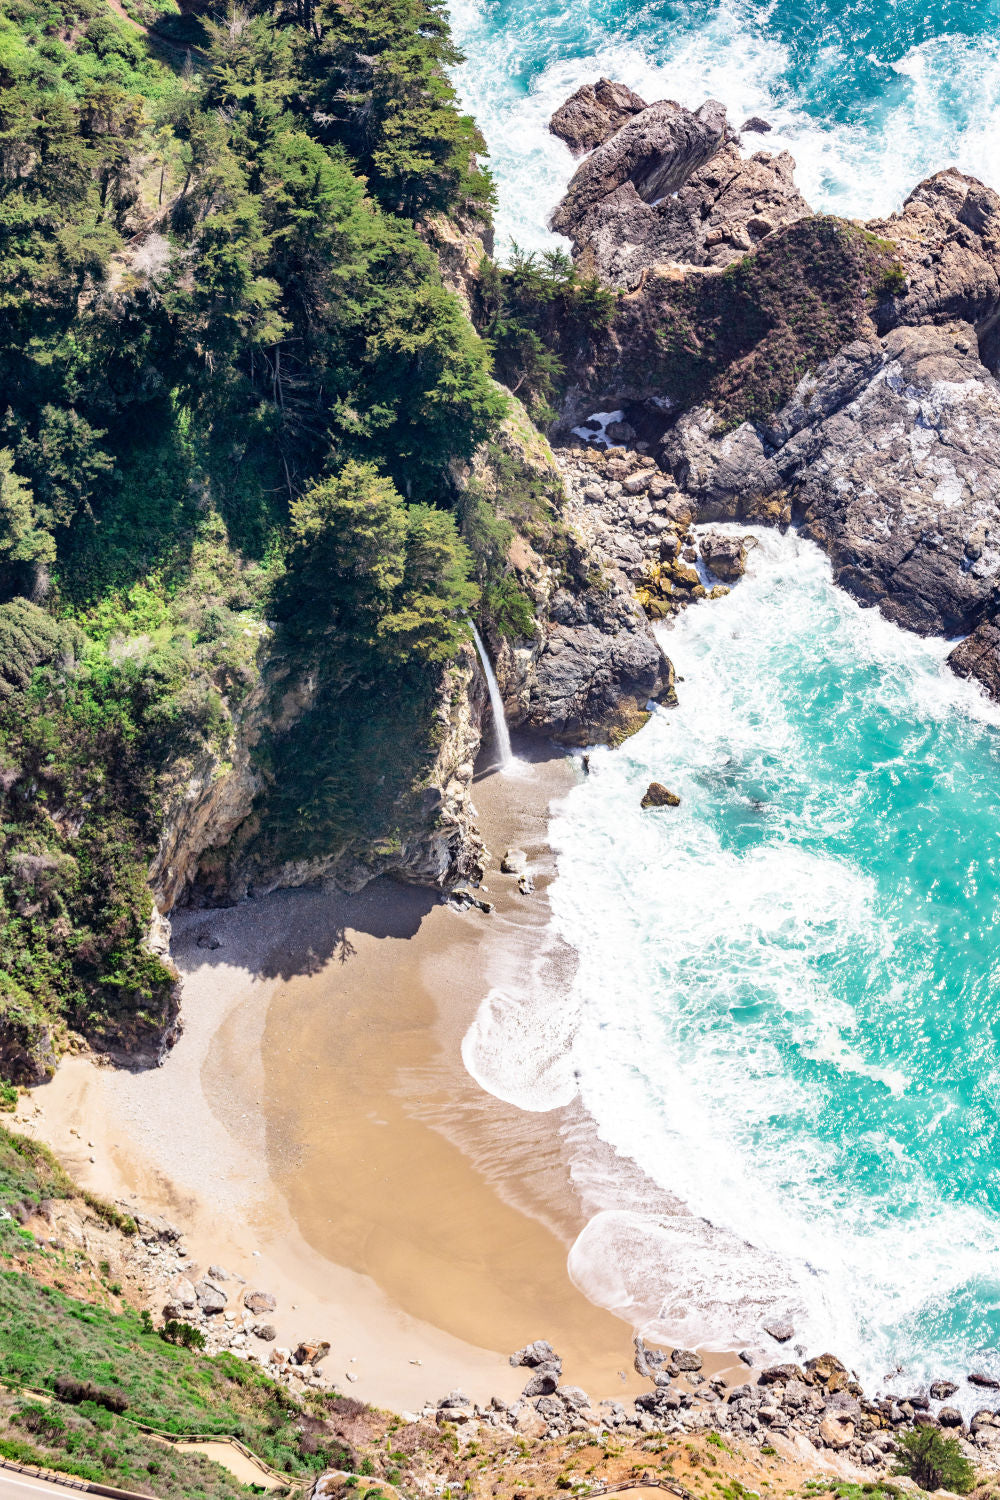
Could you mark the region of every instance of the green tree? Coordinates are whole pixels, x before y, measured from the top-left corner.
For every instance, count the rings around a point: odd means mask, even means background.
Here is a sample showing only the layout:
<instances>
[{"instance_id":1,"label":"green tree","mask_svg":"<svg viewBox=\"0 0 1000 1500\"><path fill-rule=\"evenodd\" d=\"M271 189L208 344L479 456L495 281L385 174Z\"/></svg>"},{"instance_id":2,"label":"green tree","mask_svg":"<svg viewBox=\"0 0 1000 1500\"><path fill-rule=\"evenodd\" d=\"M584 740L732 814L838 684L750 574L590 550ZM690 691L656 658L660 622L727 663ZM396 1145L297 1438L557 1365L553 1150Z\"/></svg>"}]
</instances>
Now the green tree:
<instances>
[{"instance_id":1,"label":"green tree","mask_svg":"<svg viewBox=\"0 0 1000 1500\"><path fill-rule=\"evenodd\" d=\"M456 299L441 286L428 282L401 293L387 305L385 315L368 340L363 367L365 401L364 432L377 439L400 482L414 498L435 492L447 463L454 457L468 458L506 411L506 400L489 375L487 351L466 320Z\"/></svg>"},{"instance_id":2,"label":"green tree","mask_svg":"<svg viewBox=\"0 0 1000 1500\"><path fill-rule=\"evenodd\" d=\"M14 471L14 454L8 449L0 449L0 572L9 564L51 563L56 556L52 536L39 524L31 486Z\"/></svg>"},{"instance_id":3,"label":"green tree","mask_svg":"<svg viewBox=\"0 0 1000 1500\"><path fill-rule=\"evenodd\" d=\"M363 6L339 0L323 0L311 8L310 20L318 42L310 50L306 73L330 138L344 142L384 207L411 217L434 211L457 213L471 210L488 218L494 198L493 181L478 163L486 147L472 119L460 113L447 71L462 59L451 40L443 0L379 0Z\"/></svg>"},{"instance_id":4,"label":"green tree","mask_svg":"<svg viewBox=\"0 0 1000 1500\"><path fill-rule=\"evenodd\" d=\"M524 253L514 244L508 267L484 259L476 290L476 323L492 348L497 377L525 402L535 419L545 425L555 418L553 403L564 386L567 365L587 360L614 316L618 298L592 278L581 277L565 252Z\"/></svg>"},{"instance_id":5,"label":"green tree","mask_svg":"<svg viewBox=\"0 0 1000 1500\"><path fill-rule=\"evenodd\" d=\"M903 1434L900 1438L895 1473L912 1478L923 1489L932 1491L943 1488L959 1494L967 1494L975 1485L975 1474L972 1466L963 1454L958 1439L946 1438L936 1428L924 1427Z\"/></svg>"}]
</instances>

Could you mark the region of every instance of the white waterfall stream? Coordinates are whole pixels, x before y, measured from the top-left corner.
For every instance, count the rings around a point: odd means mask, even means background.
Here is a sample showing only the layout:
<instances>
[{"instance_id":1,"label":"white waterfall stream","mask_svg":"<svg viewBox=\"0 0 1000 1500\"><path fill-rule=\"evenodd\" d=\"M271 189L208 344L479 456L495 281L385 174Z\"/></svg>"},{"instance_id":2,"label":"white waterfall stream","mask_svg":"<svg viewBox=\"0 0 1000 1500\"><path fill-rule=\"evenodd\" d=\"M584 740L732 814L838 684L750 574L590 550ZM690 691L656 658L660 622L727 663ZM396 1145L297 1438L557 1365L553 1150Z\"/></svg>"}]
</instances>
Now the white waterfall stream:
<instances>
[{"instance_id":1,"label":"white waterfall stream","mask_svg":"<svg viewBox=\"0 0 1000 1500\"><path fill-rule=\"evenodd\" d=\"M497 681L484 644L474 624L471 624L472 631L487 683L494 724L498 756L498 768L502 771L509 769L513 760L510 738L505 716L505 712Z\"/></svg>"}]
</instances>

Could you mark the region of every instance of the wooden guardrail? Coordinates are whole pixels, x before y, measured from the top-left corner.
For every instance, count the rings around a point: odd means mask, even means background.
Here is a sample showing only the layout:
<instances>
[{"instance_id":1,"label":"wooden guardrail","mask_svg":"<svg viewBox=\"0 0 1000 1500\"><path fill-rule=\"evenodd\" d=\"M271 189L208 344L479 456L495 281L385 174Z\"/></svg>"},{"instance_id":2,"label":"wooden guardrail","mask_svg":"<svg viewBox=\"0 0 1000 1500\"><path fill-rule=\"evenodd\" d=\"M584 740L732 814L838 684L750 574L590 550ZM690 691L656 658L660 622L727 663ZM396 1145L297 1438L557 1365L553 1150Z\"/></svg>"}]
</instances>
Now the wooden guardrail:
<instances>
[{"instance_id":1,"label":"wooden guardrail","mask_svg":"<svg viewBox=\"0 0 1000 1500\"><path fill-rule=\"evenodd\" d=\"M109 1497L113 1500L150 1500L148 1496L87 1480L75 1475L21 1463L15 1460L0 1458L0 1470L14 1471L68 1489Z\"/></svg>"},{"instance_id":2,"label":"wooden guardrail","mask_svg":"<svg viewBox=\"0 0 1000 1500\"><path fill-rule=\"evenodd\" d=\"M649 1477L611 1483L599 1481L588 1491L588 1495L613 1493L638 1488L660 1488L680 1497L684 1500L697 1500L692 1492L678 1482L655 1477Z\"/></svg>"}]
</instances>

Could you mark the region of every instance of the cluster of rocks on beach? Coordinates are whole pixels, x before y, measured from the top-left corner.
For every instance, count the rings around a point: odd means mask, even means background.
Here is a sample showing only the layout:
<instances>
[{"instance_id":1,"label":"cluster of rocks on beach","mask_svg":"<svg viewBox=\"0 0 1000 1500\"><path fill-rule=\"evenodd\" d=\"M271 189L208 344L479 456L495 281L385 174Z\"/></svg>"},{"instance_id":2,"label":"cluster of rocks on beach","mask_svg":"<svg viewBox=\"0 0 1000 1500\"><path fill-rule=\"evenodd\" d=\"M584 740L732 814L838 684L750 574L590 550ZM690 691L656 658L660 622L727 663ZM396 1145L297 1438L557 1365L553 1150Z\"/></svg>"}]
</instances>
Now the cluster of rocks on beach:
<instances>
[{"instance_id":1,"label":"cluster of rocks on beach","mask_svg":"<svg viewBox=\"0 0 1000 1500\"><path fill-rule=\"evenodd\" d=\"M810 1451L831 1454L860 1471L881 1472L892 1465L901 1433L927 1426L962 1440L979 1463L1000 1461L1000 1413L983 1406L967 1421L952 1400L959 1388L953 1381L941 1379L905 1395L868 1397L846 1366L832 1354L749 1369L745 1382L730 1383L720 1375L706 1378L698 1351L657 1348L635 1337L635 1370L652 1382L652 1388L628 1405L618 1400L593 1401L582 1388L561 1382L563 1362L549 1342L540 1339L511 1355L511 1364L530 1370L521 1398L509 1403L495 1397L485 1406L476 1405L460 1389L425 1407L420 1416L456 1426L471 1441L483 1426L536 1439L563 1437L574 1433L629 1438L713 1431L756 1447L802 1456ZM967 1378L971 1386L1000 1391L1000 1380L975 1372ZM794 1331L790 1325L775 1325L776 1343L788 1342ZM739 1357L749 1364L753 1357L745 1352Z\"/></svg>"},{"instance_id":2,"label":"cluster of rocks on beach","mask_svg":"<svg viewBox=\"0 0 1000 1500\"><path fill-rule=\"evenodd\" d=\"M203 1267L188 1254L180 1229L162 1217L133 1213L137 1231L126 1251L129 1274L142 1284L153 1318L193 1325L203 1336L207 1354L226 1352L234 1357L266 1366L269 1375L294 1390L330 1385L320 1367L331 1348L330 1341L306 1334L290 1346L277 1344L278 1332L271 1318L278 1306L274 1293L248 1282L244 1276L215 1262ZM61 1209L62 1231L66 1234L66 1208Z\"/></svg>"}]
</instances>

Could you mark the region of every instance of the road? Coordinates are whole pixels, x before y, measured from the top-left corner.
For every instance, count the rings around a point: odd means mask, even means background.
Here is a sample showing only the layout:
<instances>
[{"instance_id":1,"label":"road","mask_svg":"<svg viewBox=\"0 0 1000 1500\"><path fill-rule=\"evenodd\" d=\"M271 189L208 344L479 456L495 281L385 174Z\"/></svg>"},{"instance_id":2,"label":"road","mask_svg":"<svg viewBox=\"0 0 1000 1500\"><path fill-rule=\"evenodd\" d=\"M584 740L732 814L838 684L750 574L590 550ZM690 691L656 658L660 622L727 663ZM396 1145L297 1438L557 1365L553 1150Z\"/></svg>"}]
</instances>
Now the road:
<instances>
[{"instance_id":1,"label":"road","mask_svg":"<svg viewBox=\"0 0 1000 1500\"><path fill-rule=\"evenodd\" d=\"M65 1500L73 1494L82 1495L85 1491L61 1485L50 1483L46 1480L37 1479L8 1470L0 1469L0 1500L23 1500L30 1496L46 1495Z\"/></svg>"}]
</instances>

